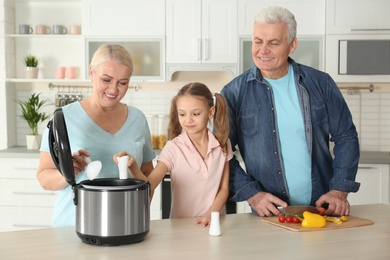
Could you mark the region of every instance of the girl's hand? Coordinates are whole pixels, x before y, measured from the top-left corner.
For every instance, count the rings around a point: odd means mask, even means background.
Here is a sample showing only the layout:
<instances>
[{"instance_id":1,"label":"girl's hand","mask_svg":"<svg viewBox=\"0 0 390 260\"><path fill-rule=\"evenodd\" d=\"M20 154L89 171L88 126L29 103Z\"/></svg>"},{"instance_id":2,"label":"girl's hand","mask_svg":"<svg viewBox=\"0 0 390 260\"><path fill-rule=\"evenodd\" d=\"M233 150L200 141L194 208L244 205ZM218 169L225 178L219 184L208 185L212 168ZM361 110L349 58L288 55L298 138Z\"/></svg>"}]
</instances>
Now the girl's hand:
<instances>
[{"instance_id":1,"label":"girl's hand","mask_svg":"<svg viewBox=\"0 0 390 260\"><path fill-rule=\"evenodd\" d=\"M201 217L197 219L196 218L195 224L197 225L201 224L203 227L207 227L209 226L211 221L211 217L209 216L203 216Z\"/></svg>"},{"instance_id":2,"label":"girl's hand","mask_svg":"<svg viewBox=\"0 0 390 260\"><path fill-rule=\"evenodd\" d=\"M81 149L76 152L72 154L74 171L75 175L77 175L81 172L84 171L85 168L88 164L85 159L85 157L89 157L90 155L91 154L87 151Z\"/></svg>"},{"instance_id":3,"label":"girl's hand","mask_svg":"<svg viewBox=\"0 0 390 260\"><path fill-rule=\"evenodd\" d=\"M128 166L129 167L136 165L136 161L134 157L126 152L127 151L122 151L118 153L113 156L113 159L116 164L118 164L118 160L117 159L118 157L127 156L129 157Z\"/></svg>"},{"instance_id":4,"label":"girl's hand","mask_svg":"<svg viewBox=\"0 0 390 260\"><path fill-rule=\"evenodd\" d=\"M129 156L129 160L130 162L130 158L133 156L129 155L126 151L122 151L118 153L113 155L113 162L114 160L115 164L118 164L118 162L117 158L120 157L125 156Z\"/></svg>"}]
</instances>

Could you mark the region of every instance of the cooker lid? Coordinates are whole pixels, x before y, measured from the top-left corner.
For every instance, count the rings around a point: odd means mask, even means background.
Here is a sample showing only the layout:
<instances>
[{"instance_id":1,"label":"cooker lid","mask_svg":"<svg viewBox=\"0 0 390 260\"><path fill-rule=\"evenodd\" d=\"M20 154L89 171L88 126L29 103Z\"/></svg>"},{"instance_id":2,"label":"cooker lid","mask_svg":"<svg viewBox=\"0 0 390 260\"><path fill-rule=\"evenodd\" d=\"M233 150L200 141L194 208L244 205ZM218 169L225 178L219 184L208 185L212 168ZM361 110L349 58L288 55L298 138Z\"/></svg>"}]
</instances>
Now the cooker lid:
<instances>
[{"instance_id":1,"label":"cooker lid","mask_svg":"<svg viewBox=\"0 0 390 260\"><path fill-rule=\"evenodd\" d=\"M65 120L63 114L62 108L58 108L54 111L53 118L49 122L47 126L49 129L49 143L50 153L53 160L57 168L60 172L65 178L68 183L72 186L76 184L75 180L75 176L73 166L73 161L70 146L66 125Z\"/></svg>"},{"instance_id":2,"label":"cooker lid","mask_svg":"<svg viewBox=\"0 0 390 260\"><path fill-rule=\"evenodd\" d=\"M88 189L99 190L131 190L144 189L146 186L147 182L143 180L131 178L125 179L102 178L101 178L98 179L82 181L79 185L84 188Z\"/></svg>"}]
</instances>

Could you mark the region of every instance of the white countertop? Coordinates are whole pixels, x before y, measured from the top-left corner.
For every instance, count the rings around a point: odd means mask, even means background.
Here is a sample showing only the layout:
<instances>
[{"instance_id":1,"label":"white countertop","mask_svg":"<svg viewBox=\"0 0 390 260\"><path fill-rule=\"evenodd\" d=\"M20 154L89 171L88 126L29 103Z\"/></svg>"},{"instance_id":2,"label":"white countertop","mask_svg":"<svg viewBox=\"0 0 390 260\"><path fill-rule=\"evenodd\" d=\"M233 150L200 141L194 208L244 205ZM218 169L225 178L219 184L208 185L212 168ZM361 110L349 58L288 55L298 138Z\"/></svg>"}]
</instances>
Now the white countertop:
<instances>
[{"instance_id":1,"label":"white countertop","mask_svg":"<svg viewBox=\"0 0 390 260\"><path fill-rule=\"evenodd\" d=\"M390 259L390 205L378 204L374 205L351 206L351 215L372 220L375 224L367 226L332 230L324 230L305 232L293 232L264 222L258 217L250 213L228 215L221 219L222 236L216 237L208 236L208 229L194 224L194 219L190 218L186 219L158 220L151 221L150 231L145 240L136 244L108 247L84 244L76 235L74 227L8 232L0 232L0 259L123 259L266 259L376 259Z\"/></svg>"}]
</instances>

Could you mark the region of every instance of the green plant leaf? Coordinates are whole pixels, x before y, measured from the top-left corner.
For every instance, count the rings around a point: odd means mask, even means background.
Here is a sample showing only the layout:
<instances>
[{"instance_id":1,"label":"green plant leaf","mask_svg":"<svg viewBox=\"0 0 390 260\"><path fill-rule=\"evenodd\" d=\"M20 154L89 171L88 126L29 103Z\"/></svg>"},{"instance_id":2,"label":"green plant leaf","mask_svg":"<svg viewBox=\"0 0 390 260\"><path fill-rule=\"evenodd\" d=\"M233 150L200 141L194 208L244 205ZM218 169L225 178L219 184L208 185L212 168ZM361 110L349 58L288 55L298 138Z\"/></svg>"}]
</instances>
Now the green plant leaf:
<instances>
[{"instance_id":1,"label":"green plant leaf","mask_svg":"<svg viewBox=\"0 0 390 260\"><path fill-rule=\"evenodd\" d=\"M16 101L20 106L22 110L22 114L18 116L28 121L27 122L27 123L31 130L31 134L34 135L38 135L38 123L43 121L47 119L48 115L45 113L40 111L47 101L48 100L40 100L40 92L39 94L33 93L27 101L23 101L19 100Z\"/></svg>"}]
</instances>

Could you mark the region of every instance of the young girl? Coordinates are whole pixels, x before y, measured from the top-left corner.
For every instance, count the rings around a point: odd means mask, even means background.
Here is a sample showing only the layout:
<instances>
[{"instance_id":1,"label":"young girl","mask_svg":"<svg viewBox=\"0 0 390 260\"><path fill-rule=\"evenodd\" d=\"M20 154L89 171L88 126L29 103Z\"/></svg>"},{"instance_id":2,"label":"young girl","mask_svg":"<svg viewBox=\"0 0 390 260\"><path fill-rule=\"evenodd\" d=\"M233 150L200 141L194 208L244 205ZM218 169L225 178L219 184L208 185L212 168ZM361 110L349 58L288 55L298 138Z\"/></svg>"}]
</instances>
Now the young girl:
<instances>
[{"instance_id":1,"label":"young girl","mask_svg":"<svg viewBox=\"0 0 390 260\"><path fill-rule=\"evenodd\" d=\"M128 164L132 177L149 181L153 192L168 171L171 177L172 202L170 216L172 218L198 217L194 223L206 226L210 225L211 211L219 211L221 215L225 213L225 204L227 200L229 191L228 185L229 179L229 161L232 157L232 151L228 135L228 129L229 125L226 102L220 94L216 93L214 102L213 96L209 89L203 83L190 83L182 88L173 99L171 104L170 119L168 131L168 141L158 158L158 163L148 178L140 171L134 159L131 155ZM207 128L208 121L213 119L216 133L214 133ZM128 155L125 151L114 156L114 160L117 164L117 157Z\"/></svg>"}]
</instances>

